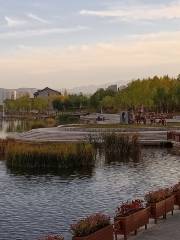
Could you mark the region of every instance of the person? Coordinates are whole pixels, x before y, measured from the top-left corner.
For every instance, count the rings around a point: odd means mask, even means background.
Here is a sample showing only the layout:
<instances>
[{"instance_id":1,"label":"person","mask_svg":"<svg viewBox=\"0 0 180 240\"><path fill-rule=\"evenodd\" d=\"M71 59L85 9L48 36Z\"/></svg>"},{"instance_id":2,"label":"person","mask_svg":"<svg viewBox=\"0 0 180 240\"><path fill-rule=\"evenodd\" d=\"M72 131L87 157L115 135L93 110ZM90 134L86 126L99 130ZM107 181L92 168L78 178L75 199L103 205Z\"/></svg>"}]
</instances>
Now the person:
<instances>
[{"instance_id":1,"label":"person","mask_svg":"<svg viewBox=\"0 0 180 240\"><path fill-rule=\"evenodd\" d=\"M146 121L147 123L146 118L144 115L143 120L144 125L146 125Z\"/></svg>"}]
</instances>

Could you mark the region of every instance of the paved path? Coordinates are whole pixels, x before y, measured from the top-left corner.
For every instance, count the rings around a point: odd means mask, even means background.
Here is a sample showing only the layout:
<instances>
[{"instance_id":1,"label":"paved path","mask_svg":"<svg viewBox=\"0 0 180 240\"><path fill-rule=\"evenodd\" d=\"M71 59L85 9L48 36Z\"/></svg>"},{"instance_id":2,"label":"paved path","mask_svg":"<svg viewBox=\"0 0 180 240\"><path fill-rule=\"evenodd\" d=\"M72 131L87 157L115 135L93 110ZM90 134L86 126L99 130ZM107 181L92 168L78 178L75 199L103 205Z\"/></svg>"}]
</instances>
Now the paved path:
<instances>
[{"instance_id":1,"label":"paved path","mask_svg":"<svg viewBox=\"0 0 180 240\"><path fill-rule=\"evenodd\" d=\"M175 216L168 215L168 216L167 220L160 220L157 225L153 225L155 224L149 226L148 230L144 231L143 231L140 230L139 234L136 236L130 237L129 240L180 240L180 211L176 211L174 215Z\"/></svg>"},{"instance_id":2,"label":"paved path","mask_svg":"<svg viewBox=\"0 0 180 240\"><path fill-rule=\"evenodd\" d=\"M52 141L83 141L87 140L90 135L93 136L97 136L105 132L107 133L114 132L122 132L127 134L131 134L134 132L130 131L129 132L127 128L125 133L122 129L99 129L91 128L93 129L81 128L72 128L64 127L58 128L59 127L55 128L34 129L28 132L13 135L12 137L19 140L26 141L35 141L40 142L47 141L51 142ZM147 142L152 142L156 144L158 143L165 142L167 138L167 132L166 130L162 131L163 130L157 131L137 131L135 128L134 133L138 133L139 138L140 142L146 143Z\"/></svg>"}]
</instances>

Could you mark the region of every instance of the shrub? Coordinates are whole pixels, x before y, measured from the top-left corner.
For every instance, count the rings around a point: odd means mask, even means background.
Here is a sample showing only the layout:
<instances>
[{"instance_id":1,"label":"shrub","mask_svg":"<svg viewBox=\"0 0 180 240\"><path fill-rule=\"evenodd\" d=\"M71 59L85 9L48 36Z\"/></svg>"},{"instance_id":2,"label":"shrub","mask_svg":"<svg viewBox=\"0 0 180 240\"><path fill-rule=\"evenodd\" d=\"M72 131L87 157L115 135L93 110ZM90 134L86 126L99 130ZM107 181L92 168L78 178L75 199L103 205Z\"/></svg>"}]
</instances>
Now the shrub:
<instances>
[{"instance_id":1,"label":"shrub","mask_svg":"<svg viewBox=\"0 0 180 240\"><path fill-rule=\"evenodd\" d=\"M48 118L47 117L46 122L49 128L49 126L55 126L56 124L56 120L52 118Z\"/></svg>"},{"instance_id":2,"label":"shrub","mask_svg":"<svg viewBox=\"0 0 180 240\"><path fill-rule=\"evenodd\" d=\"M142 200L138 199L135 200L124 202L118 207L116 211L116 215L115 218L128 216L133 213L139 211L139 210L144 208L144 205Z\"/></svg>"},{"instance_id":3,"label":"shrub","mask_svg":"<svg viewBox=\"0 0 180 240\"><path fill-rule=\"evenodd\" d=\"M61 124L68 124L79 123L79 119L80 120L78 116L74 116L70 114L61 114L63 115L59 115L58 118L58 123Z\"/></svg>"},{"instance_id":4,"label":"shrub","mask_svg":"<svg viewBox=\"0 0 180 240\"><path fill-rule=\"evenodd\" d=\"M88 217L79 221L75 224L71 225L71 230L74 237L84 237L89 235L109 225L110 225L110 217L103 214L98 214L100 213L96 214L95 214Z\"/></svg>"},{"instance_id":5,"label":"shrub","mask_svg":"<svg viewBox=\"0 0 180 240\"><path fill-rule=\"evenodd\" d=\"M36 121L35 123L35 121L31 124L30 129L31 129L45 128L47 126L45 122L41 121Z\"/></svg>"}]
</instances>

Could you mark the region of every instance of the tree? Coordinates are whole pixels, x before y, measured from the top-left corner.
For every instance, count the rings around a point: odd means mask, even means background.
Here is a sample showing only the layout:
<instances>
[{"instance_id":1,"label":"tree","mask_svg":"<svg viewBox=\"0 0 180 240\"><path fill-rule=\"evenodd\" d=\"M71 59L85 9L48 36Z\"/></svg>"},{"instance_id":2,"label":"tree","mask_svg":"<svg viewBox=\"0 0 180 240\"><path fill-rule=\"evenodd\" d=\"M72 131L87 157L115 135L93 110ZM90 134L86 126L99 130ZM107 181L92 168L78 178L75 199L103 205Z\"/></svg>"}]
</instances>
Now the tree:
<instances>
[{"instance_id":1,"label":"tree","mask_svg":"<svg viewBox=\"0 0 180 240\"><path fill-rule=\"evenodd\" d=\"M54 109L58 111L63 111L64 109L64 104L62 100L63 99L57 98L53 100L52 103Z\"/></svg>"},{"instance_id":2,"label":"tree","mask_svg":"<svg viewBox=\"0 0 180 240\"><path fill-rule=\"evenodd\" d=\"M115 98L111 96L107 96L103 98L100 104L102 108L104 111L112 113L117 111L116 107Z\"/></svg>"},{"instance_id":3,"label":"tree","mask_svg":"<svg viewBox=\"0 0 180 240\"><path fill-rule=\"evenodd\" d=\"M97 90L91 97L90 100L90 104L93 108L98 109L96 108L100 108L100 103L104 97L109 96L113 97L113 95L114 97L116 93L114 91L110 90L105 90L101 88L102 89Z\"/></svg>"}]
</instances>

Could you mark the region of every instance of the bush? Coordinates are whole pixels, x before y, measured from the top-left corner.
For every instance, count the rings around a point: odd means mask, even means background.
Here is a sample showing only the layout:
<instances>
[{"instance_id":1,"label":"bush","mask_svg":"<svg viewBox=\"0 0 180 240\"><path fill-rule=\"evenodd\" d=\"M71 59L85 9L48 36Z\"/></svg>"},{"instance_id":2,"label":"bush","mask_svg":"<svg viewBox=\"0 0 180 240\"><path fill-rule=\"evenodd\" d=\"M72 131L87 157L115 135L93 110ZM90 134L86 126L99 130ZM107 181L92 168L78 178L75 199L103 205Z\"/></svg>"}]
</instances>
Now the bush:
<instances>
[{"instance_id":1,"label":"bush","mask_svg":"<svg viewBox=\"0 0 180 240\"><path fill-rule=\"evenodd\" d=\"M58 118L58 123L61 124L72 124L79 123L79 117L68 114L61 114L63 115L59 115Z\"/></svg>"},{"instance_id":2,"label":"bush","mask_svg":"<svg viewBox=\"0 0 180 240\"><path fill-rule=\"evenodd\" d=\"M79 221L75 224L71 225L71 230L74 237L84 237L89 235L109 225L110 225L110 217L102 214L95 214Z\"/></svg>"},{"instance_id":3,"label":"bush","mask_svg":"<svg viewBox=\"0 0 180 240\"><path fill-rule=\"evenodd\" d=\"M33 122L30 127L30 129L32 129L45 128L47 126L45 122L41 121L36 121L38 122Z\"/></svg>"}]
</instances>

